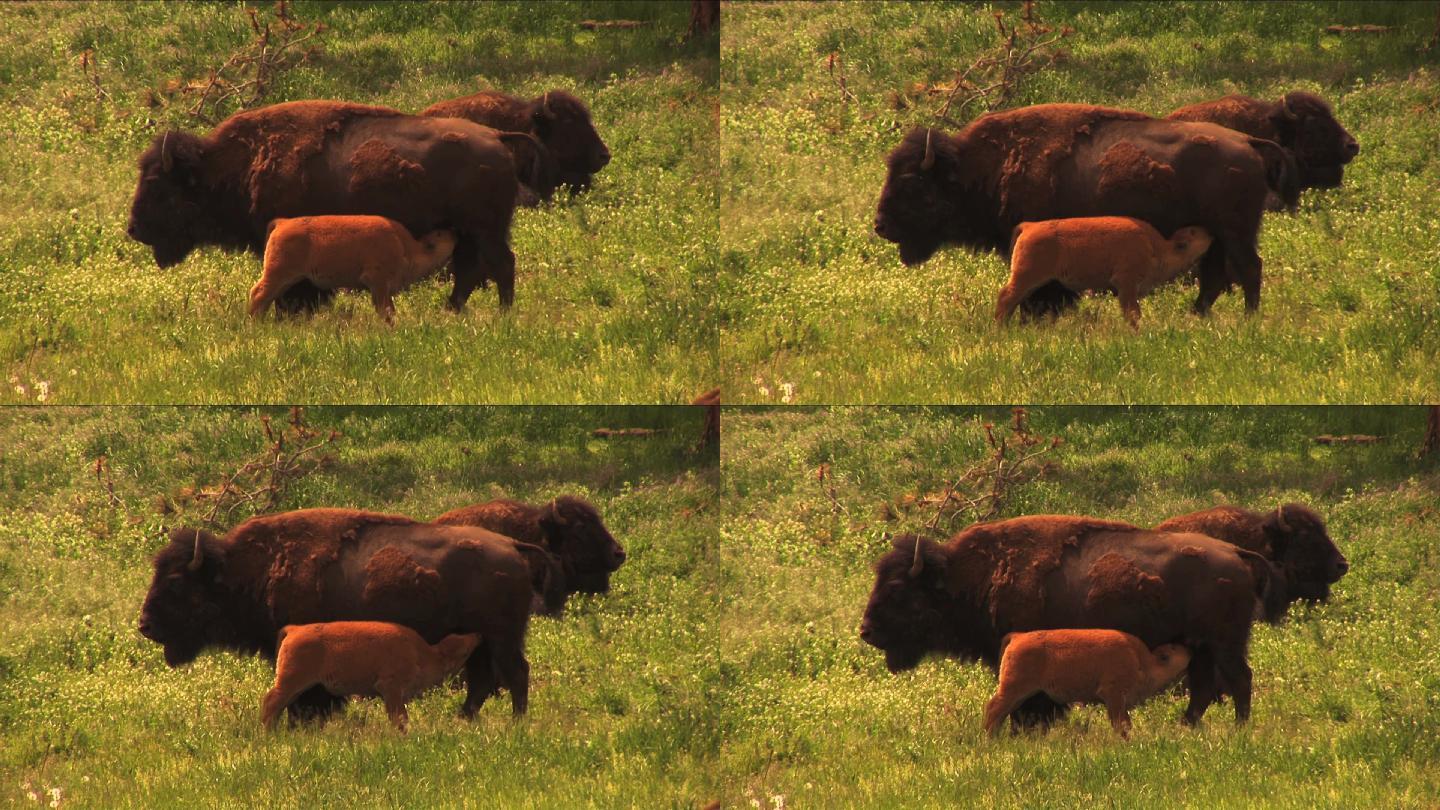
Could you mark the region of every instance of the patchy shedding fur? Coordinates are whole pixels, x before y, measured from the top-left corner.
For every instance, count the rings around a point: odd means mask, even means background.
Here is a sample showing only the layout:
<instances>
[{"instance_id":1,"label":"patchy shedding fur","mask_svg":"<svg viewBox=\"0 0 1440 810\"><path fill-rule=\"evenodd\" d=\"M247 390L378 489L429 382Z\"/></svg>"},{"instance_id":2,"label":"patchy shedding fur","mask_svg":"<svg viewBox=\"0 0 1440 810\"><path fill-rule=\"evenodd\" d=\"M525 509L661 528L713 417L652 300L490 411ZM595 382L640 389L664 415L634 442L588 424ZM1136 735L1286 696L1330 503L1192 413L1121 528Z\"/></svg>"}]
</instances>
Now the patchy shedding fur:
<instances>
[{"instance_id":1,"label":"patchy shedding fur","mask_svg":"<svg viewBox=\"0 0 1440 810\"><path fill-rule=\"evenodd\" d=\"M481 641L476 633L448 635L435 645L428 644L415 630L393 623L366 621L342 621L282 627L279 633L275 684L262 701L262 722L265 728L274 729L281 711L303 693L317 686L336 696L379 696L384 700L390 722L404 733L408 722L406 703L427 689L437 686L463 666Z\"/></svg>"},{"instance_id":2,"label":"patchy shedding fur","mask_svg":"<svg viewBox=\"0 0 1440 810\"><path fill-rule=\"evenodd\" d=\"M363 602L374 605L394 600L405 600L434 609L448 600L441 577L435 570L420 565L409 555L396 547L385 547L376 552L365 565L366 584L363 593Z\"/></svg>"},{"instance_id":3,"label":"patchy shedding fur","mask_svg":"<svg viewBox=\"0 0 1440 810\"><path fill-rule=\"evenodd\" d=\"M1099 188L1100 192L1108 192L1131 185L1144 184L1153 188L1159 193L1170 195L1177 192L1175 171L1171 166L1160 164L1130 142L1119 142L1110 147L1103 155L1099 164L1101 170ZM1191 139L1199 143L1199 137ZM1210 143L1214 144L1214 139L1209 139Z\"/></svg>"},{"instance_id":4,"label":"patchy shedding fur","mask_svg":"<svg viewBox=\"0 0 1440 810\"><path fill-rule=\"evenodd\" d=\"M1087 607L1098 608L1108 601L1114 603L1142 605L1158 610L1168 609L1165 584L1159 577L1147 574L1139 569L1129 560L1114 552L1109 552L1098 558L1092 565L1087 574L1091 584L1086 597Z\"/></svg>"},{"instance_id":5,"label":"patchy shedding fur","mask_svg":"<svg viewBox=\"0 0 1440 810\"><path fill-rule=\"evenodd\" d=\"M1151 651L1139 638L1121 631L1098 629L1073 629L1013 633L1004 637L997 690L984 709L984 729L993 736L1000 730L1001 721L1026 700L1041 692L1059 704L1104 703L1114 731L1127 739L1131 725L1128 711L1179 678L1190 663L1190 650L1179 644L1160 645Z\"/></svg>"},{"instance_id":6,"label":"patchy shedding fur","mask_svg":"<svg viewBox=\"0 0 1440 810\"><path fill-rule=\"evenodd\" d=\"M425 170L417 163L404 159L388 144L381 140L371 138L356 148L349 162L351 177L349 188L350 192L359 192L400 183L405 184L421 182L425 179ZM448 132L441 140L452 140L458 135Z\"/></svg>"}]
</instances>

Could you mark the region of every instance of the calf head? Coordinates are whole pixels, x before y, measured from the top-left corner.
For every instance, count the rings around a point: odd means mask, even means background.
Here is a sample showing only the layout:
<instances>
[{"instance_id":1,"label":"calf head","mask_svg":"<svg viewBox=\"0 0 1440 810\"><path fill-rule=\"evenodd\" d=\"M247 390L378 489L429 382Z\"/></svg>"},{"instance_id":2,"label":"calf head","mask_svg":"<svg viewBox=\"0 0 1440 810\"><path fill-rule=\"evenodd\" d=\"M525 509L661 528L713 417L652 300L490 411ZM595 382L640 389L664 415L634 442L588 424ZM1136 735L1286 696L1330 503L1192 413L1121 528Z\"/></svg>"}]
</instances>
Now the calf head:
<instances>
[{"instance_id":1,"label":"calf head","mask_svg":"<svg viewBox=\"0 0 1440 810\"><path fill-rule=\"evenodd\" d=\"M127 232L130 237L151 247L157 266L164 268L181 262L199 243L216 241L216 228L206 208L208 191L203 182L204 145L199 137L179 131L170 131L157 136L139 160L140 176L132 202Z\"/></svg>"},{"instance_id":2,"label":"calf head","mask_svg":"<svg viewBox=\"0 0 1440 810\"><path fill-rule=\"evenodd\" d=\"M966 186L958 148L952 138L938 131L918 128L911 131L887 158L888 172L880 197L874 227L876 234L898 246L902 262L908 266L921 264L947 243L980 243L978 235L970 232L959 203L970 193Z\"/></svg>"},{"instance_id":3,"label":"calf head","mask_svg":"<svg viewBox=\"0 0 1440 810\"><path fill-rule=\"evenodd\" d=\"M1271 557L1284 572L1290 597L1321 601L1329 597L1331 584L1343 577L1348 570L1348 562L1329 536L1323 520L1313 509L1298 503L1289 503L1280 506L1265 517L1262 526L1271 549Z\"/></svg>"},{"instance_id":4,"label":"calf head","mask_svg":"<svg viewBox=\"0 0 1440 810\"><path fill-rule=\"evenodd\" d=\"M587 107L576 96L561 90L553 90L532 101L531 124L535 133L548 149L559 167L561 181L577 189L589 187L592 175L607 165L611 157L610 152L594 127Z\"/></svg>"},{"instance_id":5,"label":"calf head","mask_svg":"<svg viewBox=\"0 0 1440 810\"><path fill-rule=\"evenodd\" d=\"M550 551L564 562L569 586L582 592L603 593L610 589L609 576L624 563L626 555L623 548L606 529L595 507L583 499L572 496L560 496L545 506L540 514L539 523Z\"/></svg>"},{"instance_id":6,"label":"calf head","mask_svg":"<svg viewBox=\"0 0 1440 810\"><path fill-rule=\"evenodd\" d=\"M1280 143L1295 155L1302 177L1302 183L1308 187L1334 187L1341 183L1344 165L1349 163L1359 152L1358 142L1334 117L1331 106L1321 96L1302 91L1293 91L1285 96L1270 119L1280 132Z\"/></svg>"},{"instance_id":7,"label":"calf head","mask_svg":"<svg viewBox=\"0 0 1440 810\"><path fill-rule=\"evenodd\" d=\"M985 654L984 623L971 616L961 595L953 591L946 575L947 559L943 549L934 542L905 534L892 540L892 548L875 563L876 578L860 626L861 640L885 652L887 668L892 672L901 672L916 667L928 652L941 652L975 658ZM990 639L991 659L999 643Z\"/></svg>"},{"instance_id":8,"label":"calf head","mask_svg":"<svg viewBox=\"0 0 1440 810\"><path fill-rule=\"evenodd\" d=\"M253 620L253 612L237 603L236 593L221 583L225 555L222 542L209 532L191 528L178 528L170 532L169 543L154 558L155 573L142 608L138 629L143 636L163 646L166 663L173 668L193 661L205 647L215 645L258 651L265 645L261 639L273 640L273 633L265 627L258 638L244 630L248 618Z\"/></svg>"}]
</instances>

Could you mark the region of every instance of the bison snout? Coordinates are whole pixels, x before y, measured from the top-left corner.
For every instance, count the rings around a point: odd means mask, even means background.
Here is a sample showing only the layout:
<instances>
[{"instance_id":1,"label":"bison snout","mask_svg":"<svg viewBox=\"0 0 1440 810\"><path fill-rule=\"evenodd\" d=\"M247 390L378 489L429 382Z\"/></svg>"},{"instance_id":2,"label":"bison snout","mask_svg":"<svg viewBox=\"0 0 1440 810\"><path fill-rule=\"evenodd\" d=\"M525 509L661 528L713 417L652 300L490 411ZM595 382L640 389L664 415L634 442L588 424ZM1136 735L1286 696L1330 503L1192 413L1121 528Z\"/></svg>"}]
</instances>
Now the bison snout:
<instances>
[{"instance_id":1,"label":"bison snout","mask_svg":"<svg viewBox=\"0 0 1440 810\"><path fill-rule=\"evenodd\" d=\"M876 234L882 238L889 239L891 235L885 221L881 219L877 219L874 224L873 229Z\"/></svg>"},{"instance_id":2,"label":"bison snout","mask_svg":"<svg viewBox=\"0 0 1440 810\"><path fill-rule=\"evenodd\" d=\"M878 646L873 626L868 619L861 622L859 634L862 640L869 644Z\"/></svg>"},{"instance_id":3,"label":"bison snout","mask_svg":"<svg viewBox=\"0 0 1440 810\"><path fill-rule=\"evenodd\" d=\"M611 159L611 154L608 148L602 147L594 156L594 171L598 171L608 164Z\"/></svg>"},{"instance_id":4,"label":"bison snout","mask_svg":"<svg viewBox=\"0 0 1440 810\"><path fill-rule=\"evenodd\" d=\"M1342 557L1337 562L1335 566L1336 574L1336 580L1344 576L1349 571L1349 565L1347 560Z\"/></svg>"},{"instance_id":5,"label":"bison snout","mask_svg":"<svg viewBox=\"0 0 1440 810\"><path fill-rule=\"evenodd\" d=\"M1347 139L1344 145L1344 149L1347 159L1352 159L1357 156L1360 150L1358 142L1352 137Z\"/></svg>"}]
</instances>

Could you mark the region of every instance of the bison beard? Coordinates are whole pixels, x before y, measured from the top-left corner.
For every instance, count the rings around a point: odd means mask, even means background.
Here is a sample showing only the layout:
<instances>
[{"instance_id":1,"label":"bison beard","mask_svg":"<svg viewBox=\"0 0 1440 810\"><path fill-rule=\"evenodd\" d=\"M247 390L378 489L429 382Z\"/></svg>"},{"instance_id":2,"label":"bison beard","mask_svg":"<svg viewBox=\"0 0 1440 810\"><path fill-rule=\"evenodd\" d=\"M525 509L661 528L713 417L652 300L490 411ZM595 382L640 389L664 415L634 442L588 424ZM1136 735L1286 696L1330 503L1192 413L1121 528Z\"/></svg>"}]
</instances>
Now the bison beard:
<instances>
[{"instance_id":1,"label":"bison beard","mask_svg":"<svg viewBox=\"0 0 1440 810\"><path fill-rule=\"evenodd\" d=\"M1201 535L1152 533L1127 524L1081 517L1034 516L972 526L942 545L910 536L895 539L894 549L876 561L876 579L861 625L861 639L885 652L887 667L895 672L911 668L932 652L999 665L1000 641L1006 633L1041 629L1108 628L1130 633L1151 646L1182 642L1196 651L1188 670L1191 699L1184 717L1194 724L1223 691L1234 696L1237 721L1249 717L1251 673L1245 660L1254 602L1259 589L1252 566L1233 546ZM1038 695L1014 713L1019 723L1045 722L1063 715L1064 707Z\"/></svg>"},{"instance_id":2,"label":"bison beard","mask_svg":"<svg viewBox=\"0 0 1440 810\"><path fill-rule=\"evenodd\" d=\"M467 695L461 710L469 717L502 685L510 690L515 714L524 713L528 702L528 664L524 656L524 640L532 603L531 584L536 565L554 565L542 550L478 528L433 526L398 516L334 509L310 509L255 518L238 525L222 538L192 529L177 529L155 559L155 575L143 606L139 628L142 635L164 646L167 664L180 667L210 646L275 658L277 632L285 625L356 619L394 622L413 628L431 644L454 632L479 632L484 639L466 665ZM345 704L343 699L313 688L289 709L293 717L323 716Z\"/></svg>"},{"instance_id":3,"label":"bison beard","mask_svg":"<svg viewBox=\"0 0 1440 810\"><path fill-rule=\"evenodd\" d=\"M1129 216L1149 222L1167 238L1180 227L1199 226L1211 233L1215 241L1202 260L1195 311L1203 315L1232 281L1241 283L1249 311L1259 307L1261 262L1255 246L1265 199L1271 187L1287 181L1286 157L1278 146L1211 124L1156 120L1138 112L1069 104L1048 104L985 115L954 136L924 128L911 131L888 157L888 175L878 204L875 232L898 246L905 264L921 263L946 243L1008 254L1010 236L1019 222L1097 216ZM1033 293L1024 306L1029 313L1062 309L1078 297L1056 282Z\"/></svg>"},{"instance_id":4,"label":"bison beard","mask_svg":"<svg viewBox=\"0 0 1440 810\"><path fill-rule=\"evenodd\" d=\"M452 263L455 285L448 305L458 311L476 287L495 280L503 307L513 302L514 258L507 242L518 190L514 161L501 138L492 130L464 121L411 117L394 110L330 101L299 101L234 114L203 139L180 131L159 135L139 160L140 172L127 231L131 237L152 247L158 265L165 267L180 261L196 246L213 245L263 254L267 224L274 218L334 214L372 214L398 220L417 238L437 229L454 230L458 240ZM285 292L280 309L292 311L321 304L330 296L306 281Z\"/></svg>"}]
</instances>

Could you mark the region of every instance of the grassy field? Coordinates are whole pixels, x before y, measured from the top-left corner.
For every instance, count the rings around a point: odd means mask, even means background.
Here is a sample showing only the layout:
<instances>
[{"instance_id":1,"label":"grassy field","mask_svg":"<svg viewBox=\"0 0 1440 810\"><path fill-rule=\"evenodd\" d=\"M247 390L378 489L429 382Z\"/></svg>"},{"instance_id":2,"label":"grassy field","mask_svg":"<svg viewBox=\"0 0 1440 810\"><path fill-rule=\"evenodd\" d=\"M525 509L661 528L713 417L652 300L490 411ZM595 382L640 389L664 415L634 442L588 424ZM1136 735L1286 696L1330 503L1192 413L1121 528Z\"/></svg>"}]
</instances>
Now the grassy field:
<instances>
[{"instance_id":1,"label":"grassy field","mask_svg":"<svg viewBox=\"0 0 1440 810\"><path fill-rule=\"evenodd\" d=\"M630 556L607 595L576 596L561 619L537 618L530 628L531 699L529 719L512 723L507 695L487 703L473 723L457 717L464 689L446 687L412 702L410 735L393 732L378 701L359 701L325 727L261 731L258 706L273 677L264 661L213 651L181 670L167 669L158 648L135 629L162 529L156 498L179 502L182 489L215 483L260 448L258 412L239 408L4 409L0 414L0 489L12 494L0 502L0 807L44 806L58 789L62 806L484 807L685 806L716 793L720 777L711 768L719 745L713 690L721 677L711 616L718 601L715 537L718 455L694 451L704 413L699 408L308 408L310 424L343 431L330 464L291 487L280 508L345 504L424 517L501 494L533 501L568 492L589 496ZM647 438L591 439L595 427L652 427L663 431ZM105 455L117 502L92 473L98 455Z\"/></svg>"},{"instance_id":2,"label":"grassy field","mask_svg":"<svg viewBox=\"0 0 1440 810\"><path fill-rule=\"evenodd\" d=\"M154 109L145 104L173 81L201 80L254 37L243 4L93 3L9 4L0 18L0 126L8 151L0 171L0 354L0 402L97 403L358 402L684 403L716 383L718 350L711 304L718 251L717 35L684 42L689 5L634 2L292 4L297 17L329 26L321 57L277 77L268 101L335 98L417 111L434 102L492 87L531 97L551 88L569 88L585 100L614 157L589 194L518 213L511 238L518 270L516 307L509 315L498 311L494 289L479 290L462 316L443 310L449 277L420 285L397 299L397 325L387 329L362 294L343 294L335 307L310 320L249 322L244 312L249 287L259 275L259 259L202 248L173 269L157 270L149 249L124 234L141 150L165 126L209 132L186 115L192 100L179 95ZM582 31L579 20L639 19L639 29ZM81 55L93 48L103 98L82 72ZM259 1L252 6L267 18L273 4Z\"/></svg>"},{"instance_id":3,"label":"grassy field","mask_svg":"<svg viewBox=\"0 0 1440 810\"><path fill-rule=\"evenodd\" d=\"M1327 605L1294 608L1284 625L1256 627L1250 657L1256 684L1252 722L1237 729L1231 704L1212 707L1197 731L1180 725L1184 696L1165 693L1138 710L1130 743L1115 738L1101 707L1079 709L1050 734L983 738L980 713L996 681L982 665L934 658L908 674L890 675L880 652L860 642L857 629L873 579L870 563L890 547L881 535L920 528L934 510L904 506L911 497L943 491L950 477L982 456L981 421L1010 422L1006 409L784 409L727 411L722 472L726 517L720 526L726 607L715 628L724 641L726 685L717 714L724 743L719 766L735 805L757 800L762 807L1091 807L1433 807L1440 790L1440 614L1440 467L1415 459L1424 424L1422 409L1248 408L1237 409L1044 407L1029 412L1034 432L1063 437L1056 473L1015 490L1001 514L1082 513L1152 525L1166 517L1225 501L1262 508L1293 498L1318 507L1352 566ZM1381 434L1376 445L1317 445L1311 437L1324 434Z\"/></svg>"},{"instance_id":4,"label":"grassy field","mask_svg":"<svg viewBox=\"0 0 1440 810\"><path fill-rule=\"evenodd\" d=\"M1440 347L1440 209L1434 202L1440 175L1440 79L1436 49L1420 50L1435 28L1435 3L1081 3L1037 3L1042 19L1076 29L1064 43L1071 57L1023 83L1012 106L1060 101L1105 104L1162 115L1182 105L1237 92L1271 100L1294 88L1319 92L1334 103L1337 117L1362 144L1341 189L1306 194L1296 215L1266 215L1260 242L1265 282L1260 313L1247 319L1239 291L1222 297L1208 321L1188 314L1194 285L1174 284L1145 301L1140 334L1130 333L1113 298L1086 300L1077 314L1053 323L995 325L990 315L1009 268L997 257L950 247L919 267L904 268L895 247L871 232L888 153L911 126L932 124L944 97L917 93L915 85L943 83L997 41L991 10L1017 11L1020 4L733 4L727 7L721 57L722 150L720 319L723 377L731 401L822 403L1044 402L1209 403L1416 402L1440 396L1440 378L1433 361ZM1335 36L1320 30L1331 23L1390 25L1385 34ZM848 99L829 70L831 53L839 58Z\"/></svg>"}]
</instances>

